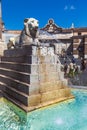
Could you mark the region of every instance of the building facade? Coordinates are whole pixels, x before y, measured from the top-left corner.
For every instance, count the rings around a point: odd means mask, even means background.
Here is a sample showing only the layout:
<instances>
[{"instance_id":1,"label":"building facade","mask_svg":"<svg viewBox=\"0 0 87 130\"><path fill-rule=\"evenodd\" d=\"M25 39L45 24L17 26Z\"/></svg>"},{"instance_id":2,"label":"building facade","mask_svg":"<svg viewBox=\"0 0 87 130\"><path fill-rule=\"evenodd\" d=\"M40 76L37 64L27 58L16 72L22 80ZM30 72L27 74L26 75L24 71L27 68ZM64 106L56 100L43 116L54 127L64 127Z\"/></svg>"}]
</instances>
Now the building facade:
<instances>
[{"instance_id":1,"label":"building facade","mask_svg":"<svg viewBox=\"0 0 87 130\"><path fill-rule=\"evenodd\" d=\"M67 55L72 55L76 58L87 58L87 42L86 44L87 40L87 28L75 28L72 24L71 28L66 29L59 26L55 24L53 19L49 19L47 24L42 28L40 28L40 30L39 41L45 43L50 43L55 45L56 47L56 53L60 55L60 53L61 55L63 50L65 51ZM0 32L2 32L2 38L5 44L6 45L11 37L15 37L16 39L20 36L21 30L5 30Z\"/></svg>"},{"instance_id":2,"label":"building facade","mask_svg":"<svg viewBox=\"0 0 87 130\"><path fill-rule=\"evenodd\" d=\"M53 36L55 37L55 39L60 41L62 42L60 43L65 45L66 54L67 53L68 55L73 54L74 57L77 58L82 58L80 57L85 58L87 58L87 27L83 28L75 28L73 24L72 24L71 28L66 29L58 26L54 23L54 20L50 19L44 28L42 28L40 29L48 32ZM62 49L61 50L62 52Z\"/></svg>"}]
</instances>

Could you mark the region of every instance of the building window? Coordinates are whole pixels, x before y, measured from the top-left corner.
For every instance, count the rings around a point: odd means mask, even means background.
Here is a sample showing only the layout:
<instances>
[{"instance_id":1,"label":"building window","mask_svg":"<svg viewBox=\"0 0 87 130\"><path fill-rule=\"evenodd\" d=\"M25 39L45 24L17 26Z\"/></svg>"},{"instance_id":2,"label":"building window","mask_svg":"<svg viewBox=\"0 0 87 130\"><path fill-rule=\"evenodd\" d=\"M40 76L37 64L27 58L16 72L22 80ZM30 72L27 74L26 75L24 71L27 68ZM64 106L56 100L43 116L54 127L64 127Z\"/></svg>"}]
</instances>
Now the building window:
<instances>
[{"instance_id":1,"label":"building window","mask_svg":"<svg viewBox=\"0 0 87 130\"><path fill-rule=\"evenodd\" d=\"M81 32L78 32L78 35L81 35Z\"/></svg>"},{"instance_id":2,"label":"building window","mask_svg":"<svg viewBox=\"0 0 87 130\"><path fill-rule=\"evenodd\" d=\"M79 43L79 39L74 39L73 42L75 43Z\"/></svg>"}]
</instances>

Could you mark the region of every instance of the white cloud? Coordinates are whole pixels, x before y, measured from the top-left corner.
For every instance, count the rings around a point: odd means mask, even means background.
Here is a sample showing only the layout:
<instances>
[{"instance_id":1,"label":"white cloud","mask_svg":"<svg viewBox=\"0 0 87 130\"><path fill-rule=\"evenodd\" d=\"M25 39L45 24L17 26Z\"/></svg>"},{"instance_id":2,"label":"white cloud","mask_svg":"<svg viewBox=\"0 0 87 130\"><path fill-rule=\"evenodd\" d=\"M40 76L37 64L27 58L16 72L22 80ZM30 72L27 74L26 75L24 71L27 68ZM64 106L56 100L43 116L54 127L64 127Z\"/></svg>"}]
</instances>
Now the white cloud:
<instances>
[{"instance_id":1,"label":"white cloud","mask_svg":"<svg viewBox=\"0 0 87 130\"><path fill-rule=\"evenodd\" d=\"M68 6L66 5L65 4L64 10L68 10Z\"/></svg>"},{"instance_id":2,"label":"white cloud","mask_svg":"<svg viewBox=\"0 0 87 130\"><path fill-rule=\"evenodd\" d=\"M64 10L75 10L76 9L74 5L68 6L69 5L65 5Z\"/></svg>"},{"instance_id":3,"label":"white cloud","mask_svg":"<svg viewBox=\"0 0 87 130\"><path fill-rule=\"evenodd\" d=\"M70 10L75 10L76 9L72 4L70 7Z\"/></svg>"}]
</instances>

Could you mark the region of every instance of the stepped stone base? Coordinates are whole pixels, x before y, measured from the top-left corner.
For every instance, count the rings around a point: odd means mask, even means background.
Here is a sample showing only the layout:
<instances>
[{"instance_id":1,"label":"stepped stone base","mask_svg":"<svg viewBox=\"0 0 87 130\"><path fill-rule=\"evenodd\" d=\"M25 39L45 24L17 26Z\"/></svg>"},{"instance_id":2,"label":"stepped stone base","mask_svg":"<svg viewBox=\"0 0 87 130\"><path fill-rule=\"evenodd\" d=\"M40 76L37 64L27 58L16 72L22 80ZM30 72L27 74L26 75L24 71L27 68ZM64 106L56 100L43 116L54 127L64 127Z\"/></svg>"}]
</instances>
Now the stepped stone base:
<instances>
[{"instance_id":1,"label":"stepped stone base","mask_svg":"<svg viewBox=\"0 0 87 130\"><path fill-rule=\"evenodd\" d=\"M42 46L39 47L31 45L32 46L25 46L22 48L14 49L10 50L6 50L4 51L4 55L5 56L1 57L0 70L0 85L2 89L0 90L3 92L3 96L14 103L21 108L27 112L34 110L41 107L45 106L61 101L73 98L73 96L71 93L70 88L67 87L67 81L68 80L64 79L64 73L60 70L61 65L57 58L57 57L54 53L54 48L49 46L42 47Z\"/></svg>"}]
</instances>

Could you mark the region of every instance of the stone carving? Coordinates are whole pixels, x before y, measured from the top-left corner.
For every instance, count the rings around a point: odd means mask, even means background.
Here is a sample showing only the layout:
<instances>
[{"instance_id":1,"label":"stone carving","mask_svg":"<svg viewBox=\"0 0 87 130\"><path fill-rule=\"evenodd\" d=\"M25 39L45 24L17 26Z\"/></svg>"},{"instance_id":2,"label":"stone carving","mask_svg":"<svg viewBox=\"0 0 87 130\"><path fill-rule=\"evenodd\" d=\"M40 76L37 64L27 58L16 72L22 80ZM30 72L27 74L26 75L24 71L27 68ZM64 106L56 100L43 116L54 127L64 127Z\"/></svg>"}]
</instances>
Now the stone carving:
<instances>
[{"instance_id":1,"label":"stone carving","mask_svg":"<svg viewBox=\"0 0 87 130\"><path fill-rule=\"evenodd\" d=\"M29 45L34 44L35 45L39 45L38 37L39 33L38 29L39 25L38 20L37 20L33 18L26 18L24 21L24 28L21 33L19 37L11 37L9 40L9 44L8 42L7 47L9 49L22 47L20 46L24 45Z\"/></svg>"},{"instance_id":2,"label":"stone carving","mask_svg":"<svg viewBox=\"0 0 87 130\"><path fill-rule=\"evenodd\" d=\"M38 33L39 35L38 29L39 23L38 25L38 20L37 20L34 18L26 18L24 21L24 28L21 33L20 38L19 44L26 45L35 44L36 46L39 42L38 41Z\"/></svg>"}]
</instances>

